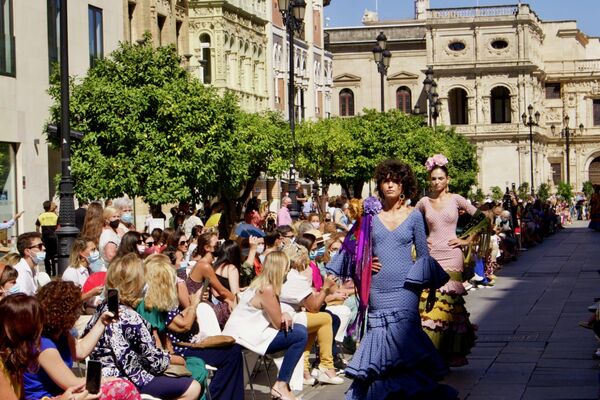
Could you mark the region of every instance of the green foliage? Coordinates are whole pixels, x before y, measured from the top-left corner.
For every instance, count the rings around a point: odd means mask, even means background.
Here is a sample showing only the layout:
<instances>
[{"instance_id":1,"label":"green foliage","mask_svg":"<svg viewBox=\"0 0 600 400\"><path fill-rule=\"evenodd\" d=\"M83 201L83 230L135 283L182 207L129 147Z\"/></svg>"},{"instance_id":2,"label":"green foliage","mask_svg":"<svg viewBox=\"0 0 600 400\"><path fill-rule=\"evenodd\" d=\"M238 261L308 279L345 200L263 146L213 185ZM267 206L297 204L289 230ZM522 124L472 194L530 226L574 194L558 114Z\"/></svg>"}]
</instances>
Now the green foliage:
<instances>
[{"instance_id":1,"label":"green foliage","mask_svg":"<svg viewBox=\"0 0 600 400\"><path fill-rule=\"evenodd\" d=\"M590 181L586 181L584 182L583 183L582 190L585 194L587 199L590 199L594 191L593 183Z\"/></svg>"},{"instance_id":2,"label":"green foliage","mask_svg":"<svg viewBox=\"0 0 600 400\"><path fill-rule=\"evenodd\" d=\"M569 201L573 198L573 191L571 185L565 182L560 182L557 189L557 194L560 198L564 200Z\"/></svg>"},{"instance_id":3,"label":"green foliage","mask_svg":"<svg viewBox=\"0 0 600 400\"><path fill-rule=\"evenodd\" d=\"M501 200L502 200L504 194L502 190L499 186L493 186L491 187L490 188L491 194L491 198L495 201L497 202Z\"/></svg>"},{"instance_id":4,"label":"green foliage","mask_svg":"<svg viewBox=\"0 0 600 400\"><path fill-rule=\"evenodd\" d=\"M387 158L398 158L409 163L414 170L421 188L428 188L427 172L424 166L426 159L436 153L443 153L449 158L450 190L466 195L476 179L477 168L474 148L463 136L440 127L436 131L423 125L422 118L404 114L396 109L382 113L373 110L364 110L362 115L349 118L335 118L303 123L297 130L299 157L298 155L298 168L303 174L314 179L321 179L325 185L337 182L346 188L355 188L354 195L359 196L356 190L372 178L374 170L378 163Z\"/></svg>"},{"instance_id":5,"label":"green foliage","mask_svg":"<svg viewBox=\"0 0 600 400\"><path fill-rule=\"evenodd\" d=\"M538 187L537 192L537 196L542 202L546 202L549 199L550 195L550 187L547 183L543 183Z\"/></svg>"},{"instance_id":6,"label":"green foliage","mask_svg":"<svg viewBox=\"0 0 600 400\"><path fill-rule=\"evenodd\" d=\"M530 187L528 182L524 182L520 184L517 190L518 193L518 197L521 199L527 199L530 193Z\"/></svg>"},{"instance_id":7,"label":"green foliage","mask_svg":"<svg viewBox=\"0 0 600 400\"><path fill-rule=\"evenodd\" d=\"M77 196L83 198L117 197L125 193L131 196L142 196L147 203L161 204L183 200L198 200L213 196L229 196L236 199L251 178L263 171L280 172L283 168L282 158L287 158L287 146L277 144L286 143L282 119L274 114L250 115L242 112L237 105L237 99L231 94L219 95L215 89L205 86L182 68L174 46L154 48L148 37L143 45L124 43L108 58L99 61L80 82L71 81L71 127L84 134L83 140L72 142L72 168ZM58 121L60 114L60 86L56 81L49 90L54 102L51 108L51 121Z\"/></svg>"},{"instance_id":8,"label":"green foliage","mask_svg":"<svg viewBox=\"0 0 600 400\"><path fill-rule=\"evenodd\" d=\"M476 188L478 189L474 192L470 191L468 195L468 198L478 203L482 203L485 199L485 195L482 189L480 188Z\"/></svg>"}]
</instances>

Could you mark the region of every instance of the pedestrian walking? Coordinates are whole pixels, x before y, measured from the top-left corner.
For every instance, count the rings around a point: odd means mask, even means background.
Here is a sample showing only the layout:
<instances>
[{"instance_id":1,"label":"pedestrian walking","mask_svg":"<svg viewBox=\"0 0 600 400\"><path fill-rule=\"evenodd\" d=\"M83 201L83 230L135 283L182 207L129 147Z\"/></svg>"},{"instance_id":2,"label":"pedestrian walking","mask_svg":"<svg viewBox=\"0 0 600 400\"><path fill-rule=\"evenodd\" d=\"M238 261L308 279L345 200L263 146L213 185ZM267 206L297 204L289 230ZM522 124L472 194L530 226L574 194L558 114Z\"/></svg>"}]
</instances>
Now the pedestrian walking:
<instances>
[{"instance_id":1,"label":"pedestrian walking","mask_svg":"<svg viewBox=\"0 0 600 400\"><path fill-rule=\"evenodd\" d=\"M44 212L39 215L36 221L36 232L42 232L42 240L46 249L46 256L44 261L46 272L51 276L56 276L57 237L55 233L58 225L58 216L56 212L57 205L52 201L48 200L43 202Z\"/></svg>"}]
</instances>

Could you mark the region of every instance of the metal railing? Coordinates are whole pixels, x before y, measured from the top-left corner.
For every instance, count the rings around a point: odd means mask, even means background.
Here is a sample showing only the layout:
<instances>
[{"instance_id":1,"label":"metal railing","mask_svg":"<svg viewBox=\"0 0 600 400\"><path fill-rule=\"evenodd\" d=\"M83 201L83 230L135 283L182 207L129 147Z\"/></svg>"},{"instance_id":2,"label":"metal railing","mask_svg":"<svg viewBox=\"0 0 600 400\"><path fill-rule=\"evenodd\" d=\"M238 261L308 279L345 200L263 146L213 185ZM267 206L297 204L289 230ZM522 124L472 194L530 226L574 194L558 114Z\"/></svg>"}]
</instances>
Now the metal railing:
<instances>
[{"instance_id":1,"label":"metal railing","mask_svg":"<svg viewBox=\"0 0 600 400\"><path fill-rule=\"evenodd\" d=\"M428 9L429 18L434 19L461 18L486 17L507 16L516 15L519 9L519 5L508 5L504 6L492 6L470 7L445 8L439 9Z\"/></svg>"}]
</instances>

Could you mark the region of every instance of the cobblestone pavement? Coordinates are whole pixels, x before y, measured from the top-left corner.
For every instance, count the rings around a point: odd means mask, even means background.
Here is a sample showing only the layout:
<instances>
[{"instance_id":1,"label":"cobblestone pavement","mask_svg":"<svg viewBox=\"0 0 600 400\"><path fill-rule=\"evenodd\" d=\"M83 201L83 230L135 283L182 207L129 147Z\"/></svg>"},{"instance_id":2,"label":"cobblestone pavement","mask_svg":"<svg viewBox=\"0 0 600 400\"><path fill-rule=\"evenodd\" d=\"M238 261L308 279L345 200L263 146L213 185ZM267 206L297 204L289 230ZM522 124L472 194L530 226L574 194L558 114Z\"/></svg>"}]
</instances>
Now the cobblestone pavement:
<instances>
[{"instance_id":1,"label":"cobblestone pavement","mask_svg":"<svg viewBox=\"0 0 600 400\"><path fill-rule=\"evenodd\" d=\"M599 362L590 358L597 346L592 331L579 327L578 322L592 315L586 309L600 293L600 234L586 229L587 224L579 221L547 239L541 244L521 253L518 260L505 265L499 273L495 287L471 291L466 298L472 321L479 326L477 344L469 358L470 365L452 370L446 382L459 390L463 400L504 400L599 399ZM302 391L302 399L341 399L350 382L347 378L345 384L338 386L315 386ZM264 371L256 377L256 399L269 399ZM252 399L250 391L246 390L246 399ZM271 375L276 375L272 368Z\"/></svg>"}]
</instances>

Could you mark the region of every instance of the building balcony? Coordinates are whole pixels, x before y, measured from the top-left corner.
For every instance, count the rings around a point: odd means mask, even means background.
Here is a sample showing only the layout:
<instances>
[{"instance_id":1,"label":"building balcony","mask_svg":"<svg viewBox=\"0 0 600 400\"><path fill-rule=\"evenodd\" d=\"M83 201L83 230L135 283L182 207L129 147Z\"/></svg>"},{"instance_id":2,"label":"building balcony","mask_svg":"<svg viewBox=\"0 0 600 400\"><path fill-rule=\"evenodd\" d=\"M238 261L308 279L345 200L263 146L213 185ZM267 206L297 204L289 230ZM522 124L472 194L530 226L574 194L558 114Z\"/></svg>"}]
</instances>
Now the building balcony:
<instances>
[{"instance_id":1,"label":"building balcony","mask_svg":"<svg viewBox=\"0 0 600 400\"><path fill-rule=\"evenodd\" d=\"M519 11L519 5L507 5L505 6L493 6L471 7L444 8L438 9L428 9L428 19L436 20L441 19L473 18L490 17L494 17L515 16Z\"/></svg>"},{"instance_id":2,"label":"building balcony","mask_svg":"<svg viewBox=\"0 0 600 400\"><path fill-rule=\"evenodd\" d=\"M547 75L551 75L552 78L569 77L583 76L590 77L596 77L600 76L600 59L586 59L582 60L569 60L547 61L544 64L544 69Z\"/></svg>"}]
</instances>

